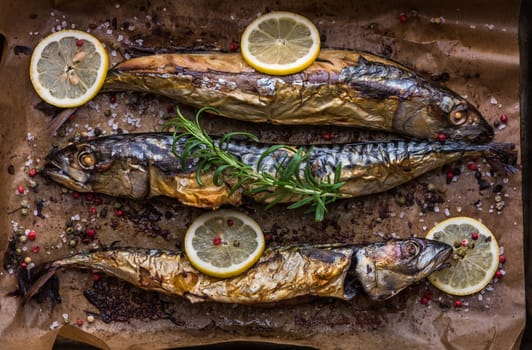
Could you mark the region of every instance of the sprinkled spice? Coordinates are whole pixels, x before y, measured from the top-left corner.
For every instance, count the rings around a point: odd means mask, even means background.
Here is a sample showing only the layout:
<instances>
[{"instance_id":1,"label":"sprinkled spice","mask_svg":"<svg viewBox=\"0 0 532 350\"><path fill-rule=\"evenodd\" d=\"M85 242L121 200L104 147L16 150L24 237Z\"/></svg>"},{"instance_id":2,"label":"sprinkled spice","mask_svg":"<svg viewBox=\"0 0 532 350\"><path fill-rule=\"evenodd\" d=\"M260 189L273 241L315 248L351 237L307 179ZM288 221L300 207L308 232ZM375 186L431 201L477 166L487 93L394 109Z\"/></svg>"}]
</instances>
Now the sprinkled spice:
<instances>
[{"instance_id":1,"label":"sprinkled spice","mask_svg":"<svg viewBox=\"0 0 532 350\"><path fill-rule=\"evenodd\" d=\"M87 237L91 238L91 239L95 237L96 231L93 229L91 228L87 230L86 233Z\"/></svg>"},{"instance_id":2,"label":"sprinkled spice","mask_svg":"<svg viewBox=\"0 0 532 350\"><path fill-rule=\"evenodd\" d=\"M213 240L213 244L215 245L219 245L223 242L222 241L220 237L214 237Z\"/></svg>"},{"instance_id":3,"label":"sprinkled spice","mask_svg":"<svg viewBox=\"0 0 532 350\"><path fill-rule=\"evenodd\" d=\"M478 165L474 162L470 162L467 164L467 168L472 171L477 171L478 169Z\"/></svg>"},{"instance_id":4,"label":"sprinkled spice","mask_svg":"<svg viewBox=\"0 0 532 350\"><path fill-rule=\"evenodd\" d=\"M506 114L502 114L500 117L500 121L504 124L507 124L508 120L508 116Z\"/></svg>"},{"instance_id":5,"label":"sprinkled spice","mask_svg":"<svg viewBox=\"0 0 532 350\"><path fill-rule=\"evenodd\" d=\"M32 241L36 239L37 235L35 231L34 230L30 230L32 231L29 231L28 235L28 239Z\"/></svg>"},{"instance_id":6,"label":"sprinkled spice","mask_svg":"<svg viewBox=\"0 0 532 350\"><path fill-rule=\"evenodd\" d=\"M233 52L237 51L239 48L239 44L236 42L234 41L230 43L229 48L230 51Z\"/></svg>"}]
</instances>

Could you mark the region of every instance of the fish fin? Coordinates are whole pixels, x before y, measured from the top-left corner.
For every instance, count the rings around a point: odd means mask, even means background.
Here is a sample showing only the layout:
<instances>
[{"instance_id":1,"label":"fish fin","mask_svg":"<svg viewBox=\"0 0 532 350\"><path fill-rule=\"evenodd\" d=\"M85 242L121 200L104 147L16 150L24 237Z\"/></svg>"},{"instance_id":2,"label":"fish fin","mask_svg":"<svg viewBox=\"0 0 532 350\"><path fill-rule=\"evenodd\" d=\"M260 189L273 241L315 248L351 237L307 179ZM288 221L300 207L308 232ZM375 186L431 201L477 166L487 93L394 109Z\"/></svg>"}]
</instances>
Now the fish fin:
<instances>
[{"instance_id":1,"label":"fish fin","mask_svg":"<svg viewBox=\"0 0 532 350\"><path fill-rule=\"evenodd\" d=\"M502 172L506 174L516 174L519 170L517 163L518 157L518 153L515 149L515 144L509 143L492 143L487 145L489 148L489 152L484 156L486 160L494 170Z\"/></svg>"},{"instance_id":2,"label":"fish fin","mask_svg":"<svg viewBox=\"0 0 532 350\"><path fill-rule=\"evenodd\" d=\"M55 274L60 265L47 264L40 268L36 268L37 274L32 274L31 270L25 269L19 269L18 276L19 292L22 296L22 305L26 304L28 301L38 294L41 290L52 278ZM52 298L55 300L60 300L59 296L57 295ZM59 294L56 292L52 292L52 294Z\"/></svg>"},{"instance_id":3,"label":"fish fin","mask_svg":"<svg viewBox=\"0 0 532 350\"><path fill-rule=\"evenodd\" d=\"M59 129L68 119L71 116L76 112L78 108L66 108L68 109L64 109L57 114L53 118L49 123L47 129L49 135L53 136Z\"/></svg>"}]
</instances>

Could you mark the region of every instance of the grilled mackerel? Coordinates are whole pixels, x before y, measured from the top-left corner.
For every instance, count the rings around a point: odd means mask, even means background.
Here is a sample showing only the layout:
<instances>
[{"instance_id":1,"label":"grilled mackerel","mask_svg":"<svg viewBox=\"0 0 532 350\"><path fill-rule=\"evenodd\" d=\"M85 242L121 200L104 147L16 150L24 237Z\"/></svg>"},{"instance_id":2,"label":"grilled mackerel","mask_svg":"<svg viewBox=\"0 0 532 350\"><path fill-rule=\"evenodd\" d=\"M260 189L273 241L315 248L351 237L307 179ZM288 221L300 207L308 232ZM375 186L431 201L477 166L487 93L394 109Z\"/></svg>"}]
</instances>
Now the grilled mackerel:
<instances>
[{"instance_id":1,"label":"grilled mackerel","mask_svg":"<svg viewBox=\"0 0 532 350\"><path fill-rule=\"evenodd\" d=\"M50 153L47 158L47 164L43 172L53 180L70 189L81 192L95 192L120 197L143 199L159 196L173 197L185 205L215 209L224 204L238 206L245 191L230 191L238 179L227 179L223 184L214 184L211 172L202 173L202 185L196 179L198 160L190 159L183 165L181 160L172 153L173 133L141 133L108 136L74 144ZM344 183L340 189L340 197L357 197L382 192L404 183L432 170L465 157L484 157L493 163L502 164L509 171L515 171L514 165L516 157L512 144L500 144L474 145L454 142L404 141L390 141L307 147L304 152L310 154L307 161L301 164L301 175L308 167L317 181L327 182L334 177L336 169L340 168L339 181ZM277 170L290 162L294 148L282 148L267 156L259 163L260 158L269 145L245 141L231 140L226 150L246 164L261 171L275 175ZM177 154L182 153L184 138L175 145ZM286 201L296 201L298 198L288 197ZM255 199L262 197L259 192Z\"/></svg>"},{"instance_id":2,"label":"grilled mackerel","mask_svg":"<svg viewBox=\"0 0 532 350\"><path fill-rule=\"evenodd\" d=\"M206 106L214 107L222 116L252 122L293 125L339 125L392 132L412 137L433 140L440 134L445 134L451 140L475 143L487 143L493 138L493 130L476 108L454 92L422 77L411 70L392 61L367 53L342 50L322 50L318 59L309 67L300 73L284 76L271 76L257 72L246 64L239 53L229 54L164 54L134 58L121 63L109 70L103 91L140 91L167 96L179 103L200 108Z\"/></svg>"},{"instance_id":3,"label":"grilled mackerel","mask_svg":"<svg viewBox=\"0 0 532 350\"><path fill-rule=\"evenodd\" d=\"M132 248L111 248L79 254L55 261L45 266L45 273L31 286L25 286L27 270L21 270L21 291L27 301L60 267L77 267L103 271L107 274L115 276L143 289L184 297L193 302L207 301L248 304L271 303L308 295L352 300L360 287L366 295L375 300L385 300L395 295L408 286L421 280L440 267L452 252L452 248L445 243L415 238L403 240L392 240L362 245L323 245L317 246L303 245L268 249L254 266L243 274L226 279L220 279L207 276L193 268L183 252L177 252Z\"/></svg>"}]
</instances>

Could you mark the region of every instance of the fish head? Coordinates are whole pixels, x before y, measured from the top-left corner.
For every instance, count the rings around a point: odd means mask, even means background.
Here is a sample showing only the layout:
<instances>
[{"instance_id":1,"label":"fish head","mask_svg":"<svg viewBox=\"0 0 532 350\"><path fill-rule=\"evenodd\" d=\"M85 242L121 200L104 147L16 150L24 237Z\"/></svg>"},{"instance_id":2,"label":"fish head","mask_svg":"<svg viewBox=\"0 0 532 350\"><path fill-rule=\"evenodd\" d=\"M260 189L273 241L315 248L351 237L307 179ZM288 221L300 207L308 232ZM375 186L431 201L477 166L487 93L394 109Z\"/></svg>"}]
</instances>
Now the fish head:
<instances>
[{"instance_id":1,"label":"fish head","mask_svg":"<svg viewBox=\"0 0 532 350\"><path fill-rule=\"evenodd\" d=\"M412 238L403 240L392 240L370 244L359 249L356 253L356 265L355 270L357 278L368 296L377 300L385 300L395 295L405 288L421 280L437 269L441 267L452 251L452 247L442 242L417 238Z\"/></svg>"},{"instance_id":2,"label":"fish head","mask_svg":"<svg viewBox=\"0 0 532 350\"><path fill-rule=\"evenodd\" d=\"M80 143L72 144L62 149L52 151L46 158L47 162L43 172L45 176L67 188L75 191L101 193L119 197L126 197L136 199L144 198L148 190L149 174L145 166L131 158L123 157L120 147L115 144L109 144L109 141L102 138Z\"/></svg>"},{"instance_id":3,"label":"fish head","mask_svg":"<svg viewBox=\"0 0 532 350\"><path fill-rule=\"evenodd\" d=\"M480 144L490 142L493 137L494 133L493 129L476 108L459 96L455 96L449 91L449 96L445 96L434 100L430 103L426 103L415 98L405 100L400 103L394 116L393 128L403 133L426 139L437 139L440 134L444 134L449 140Z\"/></svg>"},{"instance_id":4,"label":"fish head","mask_svg":"<svg viewBox=\"0 0 532 350\"><path fill-rule=\"evenodd\" d=\"M445 114L446 122L449 124L441 132L451 139L457 141L461 141L473 143L486 143L490 142L494 135L494 131L490 124L486 121L478 110L470 104L464 101L458 101L452 105L452 107L441 108Z\"/></svg>"}]
</instances>

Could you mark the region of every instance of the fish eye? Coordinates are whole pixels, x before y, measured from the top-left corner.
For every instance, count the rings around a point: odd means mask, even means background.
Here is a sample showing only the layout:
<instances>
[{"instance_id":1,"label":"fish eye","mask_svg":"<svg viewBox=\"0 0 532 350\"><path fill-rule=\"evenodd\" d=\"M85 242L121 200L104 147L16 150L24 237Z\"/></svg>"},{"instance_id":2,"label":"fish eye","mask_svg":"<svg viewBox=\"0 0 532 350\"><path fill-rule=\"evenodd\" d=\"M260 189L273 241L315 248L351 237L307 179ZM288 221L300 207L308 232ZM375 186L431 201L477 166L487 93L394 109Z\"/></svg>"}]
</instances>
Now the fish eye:
<instances>
[{"instance_id":1,"label":"fish eye","mask_svg":"<svg viewBox=\"0 0 532 350\"><path fill-rule=\"evenodd\" d=\"M462 107L459 107L452 110L449 115L449 120L452 125L458 126L464 124L467 120L467 113L466 109Z\"/></svg>"},{"instance_id":2,"label":"fish eye","mask_svg":"<svg viewBox=\"0 0 532 350\"><path fill-rule=\"evenodd\" d=\"M83 169L89 170L93 168L96 162L95 156L94 155L90 150L86 149L84 149L78 153L78 161L80 165Z\"/></svg>"},{"instance_id":3,"label":"fish eye","mask_svg":"<svg viewBox=\"0 0 532 350\"><path fill-rule=\"evenodd\" d=\"M402 249L403 255L406 257L413 257L417 255L421 251L421 247L419 243L414 240L408 240L403 244Z\"/></svg>"}]
</instances>

